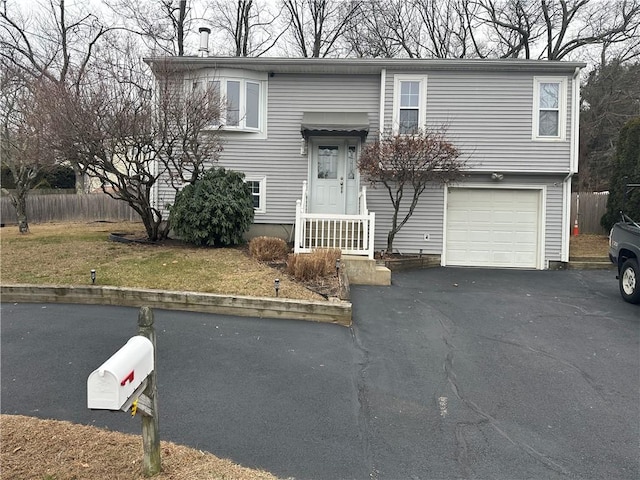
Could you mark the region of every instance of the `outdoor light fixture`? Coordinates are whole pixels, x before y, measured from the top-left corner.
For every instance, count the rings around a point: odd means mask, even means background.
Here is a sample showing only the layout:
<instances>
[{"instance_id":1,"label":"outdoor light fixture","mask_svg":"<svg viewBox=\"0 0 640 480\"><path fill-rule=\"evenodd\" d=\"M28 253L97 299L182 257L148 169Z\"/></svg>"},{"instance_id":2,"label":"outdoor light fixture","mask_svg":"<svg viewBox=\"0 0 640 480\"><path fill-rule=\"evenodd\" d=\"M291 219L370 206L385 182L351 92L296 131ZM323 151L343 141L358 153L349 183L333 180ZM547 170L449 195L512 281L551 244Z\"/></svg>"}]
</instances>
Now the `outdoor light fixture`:
<instances>
[{"instance_id":1,"label":"outdoor light fixture","mask_svg":"<svg viewBox=\"0 0 640 480\"><path fill-rule=\"evenodd\" d=\"M340 263L340 259L336 259L336 265L335 263L336 273L336 277L339 277Z\"/></svg>"},{"instance_id":2,"label":"outdoor light fixture","mask_svg":"<svg viewBox=\"0 0 640 480\"><path fill-rule=\"evenodd\" d=\"M91 277L92 284L95 284L96 276L96 271L95 269L91 269L90 273Z\"/></svg>"},{"instance_id":3,"label":"outdoor light fixture","mask_svg":"<svg viewBox=\"0 0 640 480\"><path fill-rule=\"evenodd\" d=\"M280 281L279 279L275 279L274 284L275 292L277 298L278 296L280 285Z\"/></svg>"}]
</instances>

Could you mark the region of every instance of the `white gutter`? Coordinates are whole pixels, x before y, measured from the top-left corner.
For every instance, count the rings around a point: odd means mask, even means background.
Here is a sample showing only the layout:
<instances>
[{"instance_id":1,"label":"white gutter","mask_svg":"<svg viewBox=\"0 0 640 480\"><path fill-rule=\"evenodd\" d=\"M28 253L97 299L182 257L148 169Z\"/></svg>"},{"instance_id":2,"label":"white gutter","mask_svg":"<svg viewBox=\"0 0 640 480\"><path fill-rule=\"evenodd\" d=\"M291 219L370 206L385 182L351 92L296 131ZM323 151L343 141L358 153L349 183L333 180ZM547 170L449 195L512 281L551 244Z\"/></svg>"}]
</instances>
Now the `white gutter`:
<instances>
[{"instance_id":1,"label":"white gutter","mask_svg":"<svg viewBox=\"0 0 640 480\"><path fill-rule=\"evenodd\" d=\"M379 118L379 134L382 135L384 131L384 125L385 107L384 109L385 102L386 80L386 68L382 68L380 76L380 84L381 82L380 91L380 95Z\"/></svg>"},{"instance_id":2,"label":"white gutter","mask_svg":"<svg viewBox=\"0 0 640 480\"><path fill-rule=\"evenodd\" d=\"M579 113L580 83L578 79L580 71L580 67L576 67L572 79L571 118L570 171L563 181L563 212L562 233L561 262L568 262L570 254L569 250L571 226L571 196L572 192L571 188L572 178L578 171L579 137Z\"/></svg>"}]
</instances>

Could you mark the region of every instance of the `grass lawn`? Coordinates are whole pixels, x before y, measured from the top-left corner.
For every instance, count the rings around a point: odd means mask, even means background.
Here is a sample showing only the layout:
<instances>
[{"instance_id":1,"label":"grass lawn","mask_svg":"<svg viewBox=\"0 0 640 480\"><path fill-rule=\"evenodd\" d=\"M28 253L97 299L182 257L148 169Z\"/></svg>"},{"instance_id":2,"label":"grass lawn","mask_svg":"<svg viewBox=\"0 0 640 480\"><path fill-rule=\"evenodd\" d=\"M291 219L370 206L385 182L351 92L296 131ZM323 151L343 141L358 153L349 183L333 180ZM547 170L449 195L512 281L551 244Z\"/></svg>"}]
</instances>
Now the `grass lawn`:
<instances>
[{"instance_id":1,"label":"grass lawn","mask_svg":"<svg viewBox=\"0 0 640 480\"><path fill-rule=\"evenodd\" d=\"M160 245L109 242L109 234L115 232L135 233L139 238L144 236L143 225L138 223L92 223L38 224L30 225L31 234L21 235L15 227L2 227L0 239L1 283L9 284L87 285L91 283L90 272L94 268L97 273L96 285L130 287L266 297L275 297L274 280L280 278L279 297L312 300L324 299L281 272L251 258L243 248L198 248L170 242Z\"/></svg>"}]
</instances>

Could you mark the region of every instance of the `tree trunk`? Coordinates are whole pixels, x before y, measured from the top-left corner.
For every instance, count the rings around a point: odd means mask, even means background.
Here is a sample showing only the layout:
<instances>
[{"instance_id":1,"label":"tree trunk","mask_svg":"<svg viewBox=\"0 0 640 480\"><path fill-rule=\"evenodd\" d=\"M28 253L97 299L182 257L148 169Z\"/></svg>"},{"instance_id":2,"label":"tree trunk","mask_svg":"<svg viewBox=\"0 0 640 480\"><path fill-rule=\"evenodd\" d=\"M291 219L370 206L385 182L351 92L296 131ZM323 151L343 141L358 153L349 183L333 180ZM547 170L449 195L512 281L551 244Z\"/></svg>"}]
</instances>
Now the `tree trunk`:
<instances>
[{"instance_id":1,"label":"tree trunk","mask_svg":"<svg viewBox=\"0 0 640 480\"><path fill-rule=\"evenodd\" d=\"M75 176L75 186L76 194L86 194L85 185L85 176L82 170L77 164L73 164L73 168Z\"/></svg>"},{"instance_id":2,"label":"tree trunk","mask_svg":"<svg viewBox=\"0 0 640 480\"><path fill-rule=\"evenodd\" d=\"M393 253L393 241L395 237L396 233L395 229L392 228L389 232L387 238L387 247L386 252L389 254Z\"/></svg>"},{"instance_id":3,"label":"tree trunk","mask_svg":"<svg viewBox=\"0 0 640 480\"><path fill-rule=\"evenodd\" d=\"M399 198L397 198L392 202L394 209L394 213L392 217L392 224L387 237L387 253L392 254L393 252L393 243L395 236L399 230L398 223L398 217L400 205L402 194L400 194ZM391 193L391 190L388 191Z\"/></svg>"},{"instance_id":4,"label":"tree trunk","mask_svg":"<svg viewBox=\"0 0 640 480\"><path fill-rule=\"evenodd\" d=\"M179 9L177 25L177 34L178 52L178 56L184 56L184 27L186 16L187 0L180 0L179 5Z\"/></svg>"},{"instance_id":5,"label":"tree trunk","mask_svg":"<svg viewBox=\"0 0 640 480\"><path fill-rule=\"evenodd\" d=\"M149 241L158 241L166 239L168 236L170 228L168 221L161 219L156 219L153 212L149 211L144 215L139 212L143 222L147 236Z\"/></svg>"},{"instance_id":6,"label":"tree trunk","mask_svg":"<svg viewBox=\"0 0 640 480\"><path fill-rule=\"evenodd\" d=\"M27 192L25 191L17 185L17 190L15 194L11 195L10 200L12 204L16 210L17 220L20 233L24 234L29 233L29 229L26 206Z\"/></svg>"},{"instance_id":7,"label":"tree trunk","mask_svg":"<svg viewBox=\"0 0 640 480\"><path fill-rule=\"evenodd\" d=\"M142 220L144 225L148 240L153 241L157 241L159 236L158 227L158 223L150 216L152 215L142 216Z\"/></svg>"}]
</instances>

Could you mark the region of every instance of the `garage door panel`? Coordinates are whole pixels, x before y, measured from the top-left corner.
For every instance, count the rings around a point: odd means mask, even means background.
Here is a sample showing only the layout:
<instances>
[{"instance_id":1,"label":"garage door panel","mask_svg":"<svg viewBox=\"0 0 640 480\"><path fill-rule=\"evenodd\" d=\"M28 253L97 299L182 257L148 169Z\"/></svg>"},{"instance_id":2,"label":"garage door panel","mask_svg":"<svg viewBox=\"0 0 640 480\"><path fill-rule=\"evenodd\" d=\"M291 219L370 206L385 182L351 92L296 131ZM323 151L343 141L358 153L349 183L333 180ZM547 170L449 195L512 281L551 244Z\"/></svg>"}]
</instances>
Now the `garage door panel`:
<instances>
[{"instance_id":1,"label":"garage door panel","mask_svg":"<svg viewBox=\"0 0 640 480\"><path fill-rule=\"evenodd\" d=\"M489 262L491 259L492 252L485 250L471 250L471 253L481 262Z\"/></svg>"},{"instance_id":2,"label":"garage door panel","mask_svg":"<svg viewBox=\"0 0 640 480\"><path fill-rule=\"evenodd\" d=\"M509 251L504 252L502 251L494 251L492 256L491 263L497 266L509 265L512 261L513 252Z\"/></svg>"},{"instance_id":3,"label":"garage door panel","mask_svg":"<svg viewBox=\"0 0 640 480\"><path fill-rule=\"evenodd\" d=\"M523 245L532 246L536 244L536 242L531 240L532 234L536 233L535 231L531 231L523 232L525 231L521 231L513 233L513 243L516 245Z\"/></svg>"},{"instance_id":4,"label":"garage door panel","mask_svg":"<svg viewBox=\"0 0 640 480\"><path fill-rule=\"evenodd\" d=\"M494 189L451 188L448 195L447 222L446 265L475 266L518 267L535 268L538 263L538 253L540 195L540 190Z\"/></svg>"}]
</instances>

